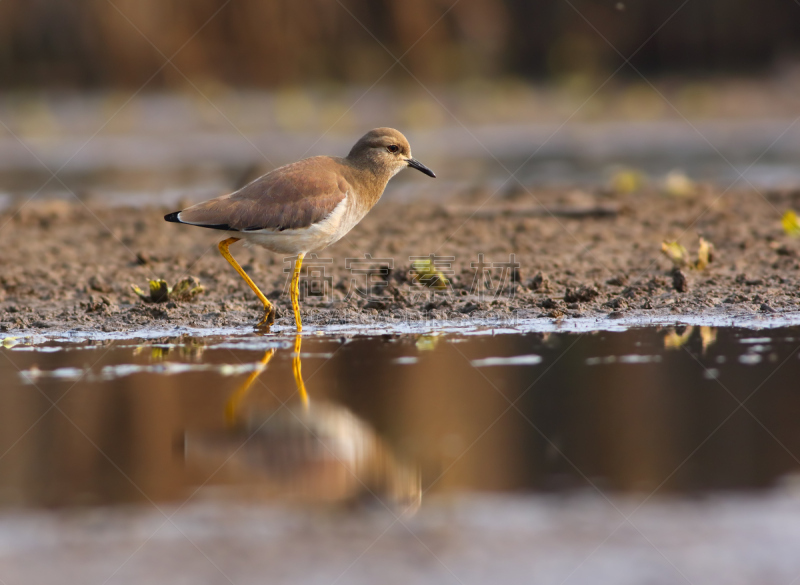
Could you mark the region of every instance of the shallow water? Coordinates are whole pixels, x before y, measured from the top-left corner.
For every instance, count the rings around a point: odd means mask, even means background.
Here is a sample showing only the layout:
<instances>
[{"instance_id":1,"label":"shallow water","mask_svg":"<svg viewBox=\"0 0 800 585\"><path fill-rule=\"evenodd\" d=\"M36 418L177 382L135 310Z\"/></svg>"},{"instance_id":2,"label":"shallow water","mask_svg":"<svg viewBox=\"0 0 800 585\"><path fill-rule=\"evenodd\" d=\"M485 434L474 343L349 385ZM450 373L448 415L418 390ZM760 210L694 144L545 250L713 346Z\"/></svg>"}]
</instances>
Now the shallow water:
<instances>
[{"instance_id":1,"label":"shallow water","mask_svg":"<svg viewBox=\"0 0 800 585\"><path fill-rule=\"evenodd\" d=\"M49 507L144 501L183 501L203 495L278 501L370 503L409 510L432 496L476 491L494 494L589 491L604 494L693 494L762 489L790 483L800 468L800 429L797 425L800 326L761 329L683 325L603 331L522 331L509 328L379 335L333 334L305 336L298 355L294 336L261 337L241 332L225 336L177 336L69 341L40 338L8 339L0 352L0 506Z\"/></svg>"}]
</instances>

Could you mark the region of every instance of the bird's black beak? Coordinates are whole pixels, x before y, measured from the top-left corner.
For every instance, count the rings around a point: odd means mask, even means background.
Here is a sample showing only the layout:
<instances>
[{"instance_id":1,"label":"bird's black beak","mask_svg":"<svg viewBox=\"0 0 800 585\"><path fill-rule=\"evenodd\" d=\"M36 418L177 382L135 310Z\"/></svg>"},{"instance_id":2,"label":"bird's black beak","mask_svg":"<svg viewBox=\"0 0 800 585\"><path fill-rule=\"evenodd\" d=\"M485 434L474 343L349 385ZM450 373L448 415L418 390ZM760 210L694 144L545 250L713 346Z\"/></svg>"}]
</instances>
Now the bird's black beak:
<instances>
[{"instance_id":1,"label":"bird's black beak","mask_svg":"<svg viewBox=\"0 0 800 585\"><path fill-rule=\"evenodd\" d=\"M418 161L412 158L407 159L408 166L418 170L423 173L431 177L435 178L436 176L433 171Z\"/></svg>"}]
</instances>

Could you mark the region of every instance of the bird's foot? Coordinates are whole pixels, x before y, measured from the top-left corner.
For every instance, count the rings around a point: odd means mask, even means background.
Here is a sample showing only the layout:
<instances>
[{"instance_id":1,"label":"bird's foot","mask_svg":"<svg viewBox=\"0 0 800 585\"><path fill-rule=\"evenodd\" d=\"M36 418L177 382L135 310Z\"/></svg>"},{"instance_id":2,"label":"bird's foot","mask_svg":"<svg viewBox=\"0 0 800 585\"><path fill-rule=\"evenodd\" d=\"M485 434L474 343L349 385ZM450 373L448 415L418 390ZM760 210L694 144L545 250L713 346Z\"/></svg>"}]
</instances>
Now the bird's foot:
<instances>
[{"instance_id":1,"label":"bird's foot","mask_svg":"<svg viewBox=\"0 0 800 585\"><path fill-rule=\"evenodd\" d=\"M255 329L269 333L271 327L274 323L275 318L277 313L276 309L274 305L270 305L269 307L265 307L265 312L263 318L255 325Z\"/></svg>"}]
</instances>

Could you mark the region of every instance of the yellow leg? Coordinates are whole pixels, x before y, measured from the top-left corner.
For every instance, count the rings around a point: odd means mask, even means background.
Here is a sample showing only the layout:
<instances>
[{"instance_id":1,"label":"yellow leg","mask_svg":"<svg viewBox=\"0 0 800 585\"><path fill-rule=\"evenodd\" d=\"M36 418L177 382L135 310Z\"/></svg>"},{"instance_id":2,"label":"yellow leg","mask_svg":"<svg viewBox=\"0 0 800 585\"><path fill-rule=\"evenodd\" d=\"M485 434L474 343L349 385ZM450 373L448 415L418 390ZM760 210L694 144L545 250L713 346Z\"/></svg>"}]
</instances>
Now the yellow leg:
<instances>
[{"instance_id":1,"label":"yellow leg","mask_svg":"<svg viewBox=\"0 0 800 585\"><path fill-rule=\"evenodd\" d=\"M242 385L234 392L226 403L225 414L226 423L230 426L234 426L237 421L236 413L241 402L248 393L251 386L258 376L260 375L275 353L274 348L267 351L261 360L258 368L251 373Z\"/></svg>"},{"instance_id":2,"label":"yellow leg","mask_svg":"<svg viewBox=\"0 0 800 585\"><path fill-rule=\"evenodd\" d=\"M302 253L297 256L294 267L292 278L290 295L298 334L302 331L302 327L299 303L299 276L302 263L305 254Z\"/></svg>"},{"instance_id":3,"label":"yellow leg","mask_svg":"<svg viewBox=\"0 0 800 585\"><path fill-rule=\"evenodd\" d=\"M295 341L295 345L293 359L293 371L297 390L301 400L305 408L308 408L309 400L305 387L301 372L301 360L300 356L301 348L301 336L297 334Z\"/></svg>"},{"instance_id":4,"label":"yellow leg","mask_svg":"<svg viewBox=\"0 0 800 585\"><path fill-rule=\"evenodd\" d=\"M233 267L255 293L264 306L264 316L255 327L260 327L266 325L266 329L269 330L270 326L274 323L275 313L274 307L229 252L228 247L240 239L232 237L220 242L218 246L221 254Z\"/></svg>"}]
</instances>

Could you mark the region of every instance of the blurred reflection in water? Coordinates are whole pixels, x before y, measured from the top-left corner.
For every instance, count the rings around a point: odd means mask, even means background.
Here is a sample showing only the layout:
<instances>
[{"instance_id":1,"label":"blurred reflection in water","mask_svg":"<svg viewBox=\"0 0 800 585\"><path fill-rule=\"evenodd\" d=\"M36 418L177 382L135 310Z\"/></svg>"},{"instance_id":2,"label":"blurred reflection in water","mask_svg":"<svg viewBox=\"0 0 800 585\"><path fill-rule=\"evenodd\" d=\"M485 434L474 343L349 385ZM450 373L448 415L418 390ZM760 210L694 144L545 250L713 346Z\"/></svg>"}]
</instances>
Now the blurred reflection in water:
<instances>
[{"instance_id":1,"label":"blurred reflection in water","mask_svg":"<svg viewBox=\"0 0 800 585\"><path fill-rule=\"evenodd\" d=\"M244 497L351 504L366 499L400 509L420 501L420 476L425 493L600 490L604 492L690 494L772 487L800 474L800 392L800 326L756 330L698 327L646 328L618 332L556 333L474 331L470 334L357 336L311 336L304 339L305 380L301 374L299 340L279 337L172 338L125 340L103 344L10 338L0 352L0 507L83 505L192 499L196 494Z\"/></svg>"},{"instance_id":2,"label":"blurred reflection in water","mask_svg":"<svg viewBox=\"0 0 800 585\"><path fill-rule=\"evenodd\" d=\"M311 400L306 391L301 371L301 335L294 340L293 371L297 394L296 400L290 399L275 410L264 410L248 405L247 396L258 389L253 387L276 352L274 348L268 349L261 360L260 365L231 396L226 406L227 429L214 432L186 432L185 451L187 461L201 465L211 471L219 470L239 483L235 490L242 490L241 484L250 484L255 493L304 500L335 502L378 501L406 512L416 511L421 501L421 481L418 469L399 462L386 444L371 426L344 407L333 403Z\"/></svg>"}]
</instances>

